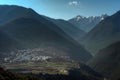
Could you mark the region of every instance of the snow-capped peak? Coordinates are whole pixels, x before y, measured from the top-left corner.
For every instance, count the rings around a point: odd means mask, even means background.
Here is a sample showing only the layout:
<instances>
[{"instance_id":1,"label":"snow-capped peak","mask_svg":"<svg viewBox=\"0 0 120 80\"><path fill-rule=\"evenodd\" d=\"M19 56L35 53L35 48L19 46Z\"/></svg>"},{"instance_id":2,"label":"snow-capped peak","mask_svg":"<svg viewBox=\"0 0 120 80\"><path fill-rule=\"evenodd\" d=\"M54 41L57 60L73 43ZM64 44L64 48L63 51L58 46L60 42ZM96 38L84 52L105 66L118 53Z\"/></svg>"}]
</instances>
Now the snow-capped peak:
<instances>
[{"instance_id":1,"label":"snow-capped peak","mask_svg":"<svg viewBox=\"0 0 120 80\"><path fill-rule=\"evenodd\" d=\"M80 21L79 20L84 18L86 17L82 16L79 15L75 17L76 21Z\"/></svg>"}]
</instances>

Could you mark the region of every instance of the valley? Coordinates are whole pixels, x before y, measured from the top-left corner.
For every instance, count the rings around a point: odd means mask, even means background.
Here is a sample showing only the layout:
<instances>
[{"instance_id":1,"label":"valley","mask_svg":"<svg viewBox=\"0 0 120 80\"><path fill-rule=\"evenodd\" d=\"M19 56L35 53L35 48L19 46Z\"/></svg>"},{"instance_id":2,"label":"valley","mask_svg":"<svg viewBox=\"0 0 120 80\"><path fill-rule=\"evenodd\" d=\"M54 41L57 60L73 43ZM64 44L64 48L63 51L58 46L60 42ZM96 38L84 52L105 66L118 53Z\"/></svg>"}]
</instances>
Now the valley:
<instances>
[{"instance_id":1,"label":"valley","mask_svg":"<svg viewBox=\"0 0 120 80\"><path fill-rule=\"evenodd\" d=\"M91 16L91 15L85 17L85 16L78 15L69 19L61 19L53 17L53 18L47 15L40 14L36 9L30 7L26 7L19 5L0 5L0 61L0 80L120 80L120 22L120 10L117 10L117 12L112 14L113 15L108 14L104 14L98 15ZM74 1L73 2L69 2L68 5L71 6L77 7L79 3L80 2ZM68 15L72 13L67 13L67 17ZM54 16L56 12L55 11ZM59 17L61 13L60 12Z\"/></svg>"},{"instance_id":2,"label":"valley","mask_svg":"<svg viewBox=\"0 0 120 80\"><path fill-rule=\"evenodd\" d=\"M78 62L75 61L69 58L71 57L67 56L61 56L56 54L50 55L52 54L45 54L46 50L47 49L35 48L35 49L19 50L15 52L11 51L13 52L10 52L10 55L6 56L2 58L1 57L1 62L2 66L6 67L4 68L13 72L14 72L14 71L18 73L32 73L36 74L37 72L37 74L41 73L50 74L68 74L68 72L69 70L74 68L79 69L79 65ZM8 54L7 52L6 54Z\"/></svg>"}]
</instances>

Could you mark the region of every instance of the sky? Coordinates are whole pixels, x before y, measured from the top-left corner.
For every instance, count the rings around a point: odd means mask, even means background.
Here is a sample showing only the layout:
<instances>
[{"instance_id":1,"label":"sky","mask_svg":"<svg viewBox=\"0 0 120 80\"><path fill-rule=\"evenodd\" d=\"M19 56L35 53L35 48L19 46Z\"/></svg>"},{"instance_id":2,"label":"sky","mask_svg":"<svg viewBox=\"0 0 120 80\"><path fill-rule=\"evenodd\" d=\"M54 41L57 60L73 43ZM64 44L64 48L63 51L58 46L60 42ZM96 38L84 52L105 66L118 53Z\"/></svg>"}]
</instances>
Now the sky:
<instances>
[{"instance_id":1,"label":"sky","mask_svg":"<svg viewBox=\"0 0 120 80\"><path fill-rule=\"evenodd\" d=\"M53 18L58 19L63 19L67 20L76 16L79 15L87 17L92 16L98 16L102 14L106 14L111 15L118 11L119 9L120 11L120 0L0 0L0 5L17 5L29 8L31 8L40 14L43 15Z\"/></svg>"}]
</instances>

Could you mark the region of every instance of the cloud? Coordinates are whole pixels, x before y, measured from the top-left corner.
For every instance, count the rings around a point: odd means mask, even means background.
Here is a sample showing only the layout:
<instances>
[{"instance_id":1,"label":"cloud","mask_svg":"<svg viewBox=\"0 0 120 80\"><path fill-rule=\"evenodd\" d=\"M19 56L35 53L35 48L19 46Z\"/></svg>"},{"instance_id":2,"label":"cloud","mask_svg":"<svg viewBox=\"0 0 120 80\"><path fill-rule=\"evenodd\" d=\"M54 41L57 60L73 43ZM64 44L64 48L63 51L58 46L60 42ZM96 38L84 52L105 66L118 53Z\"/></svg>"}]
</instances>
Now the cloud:
<instances>
[{"instance_id":1,"label":"cloud","mask_svg":"<svg viewBox=\"0 0 120 80\"><path fill-rule=\"evenodd\" d=\"M76 5L74 6L79 5L79 2L77 1L71 1L67 3L70 5Z\"/></svg>"}]
</instances>

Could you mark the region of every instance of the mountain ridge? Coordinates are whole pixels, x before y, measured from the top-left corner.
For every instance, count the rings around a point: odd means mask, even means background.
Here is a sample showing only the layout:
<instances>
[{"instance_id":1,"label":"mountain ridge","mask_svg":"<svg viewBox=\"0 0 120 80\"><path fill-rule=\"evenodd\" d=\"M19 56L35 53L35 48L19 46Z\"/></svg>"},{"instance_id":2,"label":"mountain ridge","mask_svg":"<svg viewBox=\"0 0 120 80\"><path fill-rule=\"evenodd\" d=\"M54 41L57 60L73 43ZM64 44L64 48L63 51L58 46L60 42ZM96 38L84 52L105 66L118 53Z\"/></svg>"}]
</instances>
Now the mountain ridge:
<instances>
[{"instance_id":1,"label":"mountain ridge","mask_svg":"<svg viewBox=\"0 0 120 80\"><path fill-rule=\"evenodd\" d=\"M11 11L8 10L10 13L14 13L14 16L13 17L10 15L10 16L2 27L0 27L0 30L4 32L4 34L7 34L7 36L10 36L13 39L17 40L17 42L19 44L19 46L16 45L14 43L12 44L14 46L14 48L17 48L18 47L18 49L38 48L37 47L44 48L45 51L40 53L47 53L47 54L51 54L52 56L53 54L62 55L63 53L65 55L71 56L73 59L78 59L78 60L85 61L85 62L91 58L92 56L89 54L89 52L86 51L81 45L79 44L69 36L63 31L57 25L46 19L43 16L39 15L34 11L30 9L23 8L20 10L21 13L23 13L23 14L18 14L19 13L19 11L17 11L17 14L15 10L20 7L17 6L17 8L16 8L16 6L12 6L13 10ZM15 14L18 16L14 20ZM3 40L3 43L5 43L6 42L6 40ZM6 17L6 15L2 16L2 17ZM14 50L8 47L8 49ZM4 9L4 11L8 8ZM5 46L1 46L1 48ZM4 44L4 45L7 45L7 44ZM8 7L7 5L6 7ZM28 10L27 12L26 10ZM15 11L15 13L13 11ZM23 12L21 12L22 10ZM8 14L7 16L9 16ZM7 51L7 50L4 50ZM13 41L14 42L14 40ZM6 48L7 49L7 47Z\"/></svg>"},{"instance_id":2,"label":"mountain ridge","mask_svg":"<svg viewBox=\"0 0 120 80\"><path fill-rule=\"evenodd\" d=\"M79 38L83 37L83 36L87 33L82 30L78 28L69 22L62 19L55 19L44 16L42 17L44 17L52 22L58 26L60 27L58 28L60 28L66 33L70 36L75 40L78 42Z\"/></svg>"},{"instance_id":3,"label":"mountain ridge","mask_svg":"<svg viewBox=\"0 0 120 80\"><path fill-rule=\"evenodd\" d=\"M76 26L80 29L86 32L88 32L94 28L99 22L105 19L108 15L107 14L103 14L100 16L92 16L86 17L79 15L77 15L77 16L73 18L68 20L69 22Z\"/></svg>"},{"instance_id":4,"label":"mountain ridge","mask_svg":"<svg viewBox=\"0 0 120 80\"><path fill-rule=\"evenodd\" d=\"M94 28L83 37L80 39L80 43L84 45L87 49L95 55L99 50L105 47L106 47L111 44L115 42L120 40L120 35L119 37L120 33L120 26L119 22L120 18L120 13L118 12L117 12L111 16L108 17L103 20Z\"/></svg>"}]
</instances>

